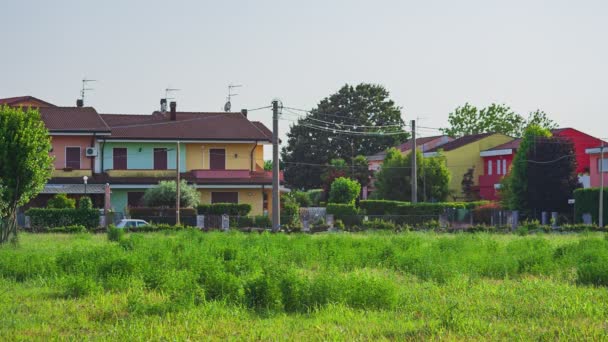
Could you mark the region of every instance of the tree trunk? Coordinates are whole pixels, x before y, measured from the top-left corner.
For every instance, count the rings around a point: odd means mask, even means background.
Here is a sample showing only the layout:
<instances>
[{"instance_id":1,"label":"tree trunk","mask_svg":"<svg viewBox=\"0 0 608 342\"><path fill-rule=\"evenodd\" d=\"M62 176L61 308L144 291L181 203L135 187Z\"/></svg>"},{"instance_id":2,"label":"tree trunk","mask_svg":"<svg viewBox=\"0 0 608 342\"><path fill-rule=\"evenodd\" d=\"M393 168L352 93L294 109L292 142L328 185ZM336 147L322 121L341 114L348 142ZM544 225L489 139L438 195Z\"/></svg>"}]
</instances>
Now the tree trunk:
<instances>
[{"instance_id":1,"label":"tree trunk","mask_svg":"<svg viewBox=\"0 0 608 342\"><path fill-rule=\"evenodd\" d=\"M17 238L17 223L16 208L12 208L8 210L8 215L5 217L0 219L0 244L8 242L12 237Z\"/></svg>"}]
</instances>

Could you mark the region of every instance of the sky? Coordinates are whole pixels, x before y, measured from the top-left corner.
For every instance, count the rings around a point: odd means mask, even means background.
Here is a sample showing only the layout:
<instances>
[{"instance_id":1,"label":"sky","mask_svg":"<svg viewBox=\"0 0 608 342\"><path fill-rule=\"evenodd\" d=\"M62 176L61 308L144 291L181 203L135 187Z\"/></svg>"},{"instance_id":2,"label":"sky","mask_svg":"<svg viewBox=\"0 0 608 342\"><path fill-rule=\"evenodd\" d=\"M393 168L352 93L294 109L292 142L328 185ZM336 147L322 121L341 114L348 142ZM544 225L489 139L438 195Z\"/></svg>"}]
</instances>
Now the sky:
<instances>
[{"instance_id":1,"label":"sky","mask_svg":"<svg viewBox=\"0 0 608 342\"><path fill-rule=\"evenodd\" d=\"M402 110L404 121L419 118L418 126L446 127L448 115L453 109L468 102L479 107L501 102L524 116L537 109L543 110L562 127L573 127L599 137L608 137L608 115L605 102L608 97L608 1L501 1L479 0L441 1L238 1L54 1L2 0L2 18L0 22L0 64L3 68L0 78L0 97L31 95L58 105L73 105L79 96L82 78L97 79L85 99L86 105L94 106L100 113L150 113L157 109L167 87L182 89L175 93L178 110L203 111L221 111L225 102L228 84L242 84L233 100L233 109L268 106L273 99L280 99L285 106L308 109L346 84L371 83L384 85ZM249 117L272 127L270 109L250 112ZM281 136L289 129L290 121L281 121ZM437 134L432 130L421 130L424 135Z\"/></svg>"}]
</instances>

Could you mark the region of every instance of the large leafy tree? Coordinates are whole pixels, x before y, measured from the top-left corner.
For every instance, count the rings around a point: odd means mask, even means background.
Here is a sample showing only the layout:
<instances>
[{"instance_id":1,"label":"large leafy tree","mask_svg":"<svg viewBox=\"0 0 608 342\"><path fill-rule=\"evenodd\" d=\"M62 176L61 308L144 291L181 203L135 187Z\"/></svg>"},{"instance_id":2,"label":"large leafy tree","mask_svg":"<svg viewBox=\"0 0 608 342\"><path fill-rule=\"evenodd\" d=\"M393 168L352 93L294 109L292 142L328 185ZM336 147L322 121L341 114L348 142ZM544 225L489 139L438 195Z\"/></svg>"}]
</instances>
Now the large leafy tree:
<instances>
[{"instance_id":1,"label":"large leafy tree","mask_svg":"<svg viewBox=\"0 0 608 342\"><path fill-rule=\"evenodd\" d=\"M175 207L177 192L176 181L160 181L158 185L155 187L147 189L144 195L143 200L145 205L151 207ZM194 186L189 185L185 180L180 180L180 207L196 207L200 201L200 195Z\"/></svg>"},{"instance_id":2,"label":"large leafy tree","mask_svg":"<svg viewBox=\"0 0 608 342\"><path fill-rule=\"evenodd\" d=\"M26 204L42 190L52 173L52 159L49 153L51 146L50 137L38 111L34 109L13 108L6 106L0 106L0 243L6 242L12 237L16 237L17 231L16 215L18 206Z\"/></svg>"},{"instance_id":3,"label":"large leafy tree","mask_svg":"<svg viewBox=\"0 0 608 342\"><path fill-rule=\"evenodd\" d=\"M496 104L492 104L488 107L480 109L466 102L465 105L457 108L449 115L448 119L449 127L441 130L447 135L457 137L467 135L491 132L504 134L516 137L521 137L526 127L530 125L535 125L552 130L556 125L543 111L537 110L529 114L527 119L516 113L508 106Z\"/></svg>"},{"instance_id":4,"label":"large leafy tree","mask_svg":"<svg viewBox=\"0 0 608 342\"><path fill-rule=\"evenodd\" d=\"M407 139L408 135L402 128L403 122L400 109L389 97L389 93L383 86L370 84L360 84L356 86L345 85L338 92L323 99L306 117L298 119L291 127L287 135L287 144L282 150L282 160L285 164L285 180L292 188L303 189L319 188L322 184L323 165L327 165L332 159L341 158L349 164L352 157L359 155L369 155L386 149ZM284 109L284 114L289 114L288 109ZM345 134L344 131L359 132Z\"/></svg>"},{"instance_id":5,"label":"large leafy tree","mask_svg":"<svg viewBox=\"0 0 608 342\"><path fill-rule=\"evenodd\" d=\"M411 153L405 156L397 149L391 147L388 151L384 161L380 170L376 175L375 185L376 189L373 195L376 198L390 200L411 201ZM423 158L421 153L417 150L417 196L420 201L445 201L449 193L450 172L447 168L444 157L440 156L428 158Z\"/></svg>"}]
</instances>

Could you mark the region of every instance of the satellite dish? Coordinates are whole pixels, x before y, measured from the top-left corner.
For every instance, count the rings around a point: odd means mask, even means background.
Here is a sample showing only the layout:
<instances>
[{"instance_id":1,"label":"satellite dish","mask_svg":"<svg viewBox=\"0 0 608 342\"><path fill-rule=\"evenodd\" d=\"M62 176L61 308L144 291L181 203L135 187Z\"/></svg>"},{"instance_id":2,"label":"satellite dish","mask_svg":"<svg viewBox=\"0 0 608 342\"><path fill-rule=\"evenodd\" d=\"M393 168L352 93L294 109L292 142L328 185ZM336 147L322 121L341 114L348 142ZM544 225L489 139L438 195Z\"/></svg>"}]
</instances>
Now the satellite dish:
<instances>
[{"instance_id":1,"label":"satellite dish","mask_svg":"<svg viewBox=\"0 0 608 342\"><path fill-rule=\"evenodd\" d=\"M231 108L231 102L229 101L227 101L224 106L224 111L226 112L230 112Z\"/></svg>"}]
</instances>

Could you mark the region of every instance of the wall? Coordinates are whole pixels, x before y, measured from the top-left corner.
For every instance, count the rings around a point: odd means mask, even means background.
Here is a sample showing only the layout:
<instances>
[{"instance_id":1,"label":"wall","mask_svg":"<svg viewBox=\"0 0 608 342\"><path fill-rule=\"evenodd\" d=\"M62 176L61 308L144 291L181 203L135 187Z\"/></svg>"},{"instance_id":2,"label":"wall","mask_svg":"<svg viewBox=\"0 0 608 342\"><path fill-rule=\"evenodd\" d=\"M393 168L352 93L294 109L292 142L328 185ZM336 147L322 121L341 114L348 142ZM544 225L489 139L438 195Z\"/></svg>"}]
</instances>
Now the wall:
<instances>
[{"instance_id":1,"label":"wall","mask_svg":"<svg viewBox=\"0 0 608 342\"><path fill-rule=\"evenodd\" d=\"M595 148L601 145L601 140L593 137L581 132L574 129L565 129L554 135L571 139L574 144L575 151L577 163L577 174L584 174L589 172L590 162L590 158L588 154L586 154L586 149Z\"/></svg>"},{"instance_id":2,"label":"wall","mask_svg":"<svg viewBox=\"0 0 608 342\"><path fill-rule=\"evenodd\" d=\"M117 142L107 141L103 147L103 167L104 171L113 169L113 148L127 148L127 169L150 170L154 169L153 158L153 152L154 148L164 148L168 149L167 153L168 163L168 169L176 169L176 143L173 142L165 143L160 142L156 143L132 142ZM185 144L180 144L180 170L186 170L186 148Z\"/></svg>"},{"instance_id":3,"label":"wall","mask_svg":"<svg viewBox=\"0 0 608 342\"><path fill-rule=\"evenodd\" d=\"M124 214L124 210L128 203L128 197L127 193L130 191L144 191L146 190L138 189L129 190L125 189L111 189L111 208L116 212L120 212Z\"/></svg>"},{"instance_id":4,"label":"wall","mask_svg":"<svg viewBox=\"0 0 608 342\"><path fill-rule=\"evenodd\" d=\"M474 168L473 181L475 186L479 184L479 176L485 175L483 160L480 156L480 152L502 144L512 140L512 138L501 134L495 134L450 151L442 152L446 159L446 163L451 175L451 180L448 188L455 194L451 197L456 196L456 200L463 200L464 196L462 189L462 183L463 177L469 168Z\"/></svg>"},{"instance_id":5,"label":"wall","mask_svg":"<svg viewBox=\"0 0 608 342\"><path fill-rule=\"evenodd\" d=\"M65 136L51 135L51 141L53 150L50 154L55 157L54 164L55 169L61 169L65 168L66 160L65 147L81 147L81 153L80 168L91 170L91 159L87 157L86 158L85 149L91 145L92 137L90 136Z\"/></svg>"},{"instance_id":6,"label":"wall","mask_svg":"<svg viewBox=\"0 0 608 342\"><path fill-rule=\"evenodd\" d=\"M186 146L186 171L197 170L202 170L209 169L209 150L217 148L226 149L226 169L231 170L251 170L251 150L255 145L254 158L254 169L263 169L263 145L245 144L237 144L227 143L223 144L217 143L212 144L200 143L187 143Z\"/></svg>"},{"instance_id":7,"label":"wall","mask_svg":"<svg viewBox=\"0 0 608 342\"><path fill-rule=\"evenodd\" d=\"M251 204L252 208L250 215L263 215L263 194L261 188L253 189L233 189L228 188L224 189L198 189L200 193L201 197L201 204L211 204L211 192L238 192L239 199L239 203ZM269 208L269 213L271 210L271 198L268 202ZM266 190L270 197L270 190Z\"/></svg>"},{"instance_id":8,"label":"wall","mask_svg":"<svg viewBox=\"0 0 608 342\"><path fill-rule=\"evenodd\" d=\"M510 170L514 154L510 155L503 155L499 156L483 157L484 174L479 176L480 197L485 200L498 200L498 192L496 188L495 189L495 184L499 184L505 175L502 166L503 160L506 160L506 168L507 174ZM487 175L488 167L488 161L492 161L492 175ZM499 173L497 173L496 164L497 161L500 161L501 168Z\"/></svg>"},{"instance_id":9,"label":"wall","mask_svg":"<svg viewBox=\"0 0 608 342\"><path fill-rule=\"evenodd\" d=\"M600 187L601 181L598 166L598 161L600 157L600 154L591 154L590 157L590 181L591 187ZM603 175L604 179L604 186L608 188L608 170L604 169ZM608 153L604 152L604 159L608 159Z\"/></svg>"}]
</instances>

